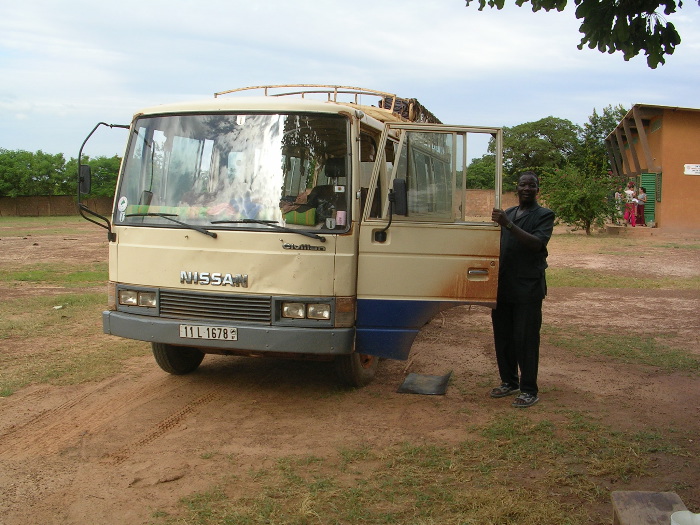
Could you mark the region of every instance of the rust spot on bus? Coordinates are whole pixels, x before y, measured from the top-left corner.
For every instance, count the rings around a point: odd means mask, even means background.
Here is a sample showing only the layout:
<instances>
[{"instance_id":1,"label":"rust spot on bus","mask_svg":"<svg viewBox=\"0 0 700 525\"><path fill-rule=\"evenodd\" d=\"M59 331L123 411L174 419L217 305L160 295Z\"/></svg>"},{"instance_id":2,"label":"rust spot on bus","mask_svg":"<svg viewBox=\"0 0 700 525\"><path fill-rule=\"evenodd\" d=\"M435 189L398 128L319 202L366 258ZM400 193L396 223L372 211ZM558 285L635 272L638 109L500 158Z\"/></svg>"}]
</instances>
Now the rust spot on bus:
<instances>
[{"instance_id":1,"label":"rust spot on bus","mask_svg":"<svg viewBox=\"0 0 700 525\"><path fill-rule=\"evenodd\" d=\"M482 264L477 265L471 264L466 266L457 273L452 275L449 282L439 293L440 297L462 301L469 303L491 303L495 304L497 295L498 277L498 260L484 260Z\"/></svg>"}]
</instances>

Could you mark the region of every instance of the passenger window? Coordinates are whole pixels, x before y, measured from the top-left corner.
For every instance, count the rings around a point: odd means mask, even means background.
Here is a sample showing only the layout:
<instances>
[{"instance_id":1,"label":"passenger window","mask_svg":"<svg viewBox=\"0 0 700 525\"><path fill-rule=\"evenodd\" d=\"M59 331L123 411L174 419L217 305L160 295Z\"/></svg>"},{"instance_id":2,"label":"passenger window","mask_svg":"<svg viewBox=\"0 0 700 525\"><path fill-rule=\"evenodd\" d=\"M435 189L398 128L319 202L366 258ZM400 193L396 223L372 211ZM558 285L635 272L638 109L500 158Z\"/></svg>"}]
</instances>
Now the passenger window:
<instances>
[{"instance_id":1,"label":"passenger window","mask_svg":"<svg viewBox=\"0 0 700 525\"><path fill-rule=\"evenodd\" d=\"M408 216L411 220L450 221L455 219L454 196L461 194L455 191L455 183L453 179L453 133L429 133L408 131L399 155L396 178L406 179L408 194Z\"/></svg>"},{"instance_id":2,"label":"passenger window","mask_svg":"<svg viewBox=\"0 0 700 525\"><path fill-rule=\"evenodd\" d=\"M491 134L480 132L446 132L432 131L428 132L406 131L397 160L396 178L405 179L407 188L408 216L395 216L396 220L485 223L491 223L491 214L495 201L496 164L494 160L486 164L477 156L487 150L492 139ZM469 162L470 156L474 158Z\"/></svg>"}]
</instances>

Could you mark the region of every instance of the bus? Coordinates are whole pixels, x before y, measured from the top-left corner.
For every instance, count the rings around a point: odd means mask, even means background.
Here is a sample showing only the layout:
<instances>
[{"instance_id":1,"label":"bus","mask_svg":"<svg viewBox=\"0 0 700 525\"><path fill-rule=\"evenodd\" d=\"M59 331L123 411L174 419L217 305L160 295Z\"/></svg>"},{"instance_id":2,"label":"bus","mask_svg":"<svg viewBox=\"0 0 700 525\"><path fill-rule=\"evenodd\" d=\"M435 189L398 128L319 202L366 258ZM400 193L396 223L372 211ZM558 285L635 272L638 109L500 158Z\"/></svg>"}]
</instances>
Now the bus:
<instances>
[{"instance_id":1,"label":"bus","mask_svg":"<svg viewBox=\"0 0 700 525\"><path fill-rule=\"evenodd\" d=\"M79 154L78 208L82 217L106 229L109 242L108 308L102 315L104 333L151 343L155 362L169 374L187 374L197 369L206 354L333 360L339 381L358 388L373 380L380 359L407 360L413 343L422 326L443 310L460 305L496 306L500 229L491 220L491 208L501 206L502 129L495 127L444 125L414 98L403 98L391 93L357 87L298 84L247 87L216 93L213 98L146 108L137 112L129 126L99 123L84 141ZM83 149L94 132L102 126L128 128L128 138L117 182L111 216L101 215L83 203L91 188L90 166L82 163ZM495 155L492 172L473 174L469 162L488 149Z\"/></svg>"}]
</instances>

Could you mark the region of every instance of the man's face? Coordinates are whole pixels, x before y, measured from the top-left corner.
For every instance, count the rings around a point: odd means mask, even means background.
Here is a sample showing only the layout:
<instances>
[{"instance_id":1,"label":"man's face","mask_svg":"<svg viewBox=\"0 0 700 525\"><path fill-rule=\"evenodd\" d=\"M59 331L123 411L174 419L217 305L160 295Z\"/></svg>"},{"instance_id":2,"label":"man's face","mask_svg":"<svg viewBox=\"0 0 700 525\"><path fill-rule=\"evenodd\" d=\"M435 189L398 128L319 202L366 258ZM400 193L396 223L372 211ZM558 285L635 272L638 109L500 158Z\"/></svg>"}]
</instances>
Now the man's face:
<instances>
[{"instance_id":1,"label":"man's face","mask_svg":"<svg viewBox=\"0 0 700 525\"><path fill-rule=\"evenodd\" d=\"M530 204L536 201L536 198L539 192L539 186L536 177L529 175L524 175L519 178L517 189L517 193L520 205L526 204Z\"/></svg>"}]
</instances>

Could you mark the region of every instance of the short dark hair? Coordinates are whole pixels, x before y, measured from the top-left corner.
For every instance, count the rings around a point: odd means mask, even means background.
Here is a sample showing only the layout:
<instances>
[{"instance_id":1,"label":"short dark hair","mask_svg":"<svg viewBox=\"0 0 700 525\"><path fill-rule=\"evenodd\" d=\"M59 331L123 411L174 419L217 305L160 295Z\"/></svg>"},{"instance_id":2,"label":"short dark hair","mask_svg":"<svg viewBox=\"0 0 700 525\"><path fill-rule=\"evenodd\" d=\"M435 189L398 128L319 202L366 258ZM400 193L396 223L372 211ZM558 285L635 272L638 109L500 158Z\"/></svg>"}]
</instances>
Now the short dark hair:
<instances>
[{"instance_id":1,"label":"short dark hair","mask_svg":"<svg viewBox=\"0 0 700 525\"><path fill-rule=\"evenodd\" d=\"M640 187L640 190L646 193L646 188L644 187Z\"/></svg>"},{"instance_id":2,"label":"short dark hair","mask_svg":"<svg viewBox=\"0 0 700 525\"><path fill-rule=\"evenodd\" d=\"M531 176L535 178L538 188L540 184L539 177L534 171L528 170L527 171L521 172L518 177L518 181L524 176Z\"/></svg>"}]
</instances>

